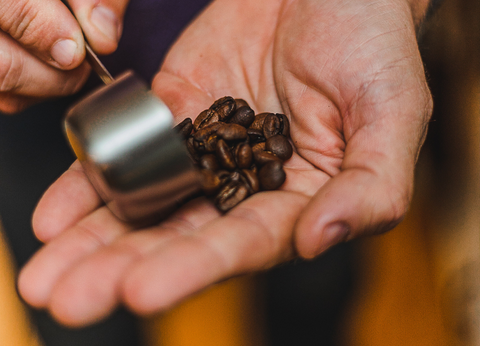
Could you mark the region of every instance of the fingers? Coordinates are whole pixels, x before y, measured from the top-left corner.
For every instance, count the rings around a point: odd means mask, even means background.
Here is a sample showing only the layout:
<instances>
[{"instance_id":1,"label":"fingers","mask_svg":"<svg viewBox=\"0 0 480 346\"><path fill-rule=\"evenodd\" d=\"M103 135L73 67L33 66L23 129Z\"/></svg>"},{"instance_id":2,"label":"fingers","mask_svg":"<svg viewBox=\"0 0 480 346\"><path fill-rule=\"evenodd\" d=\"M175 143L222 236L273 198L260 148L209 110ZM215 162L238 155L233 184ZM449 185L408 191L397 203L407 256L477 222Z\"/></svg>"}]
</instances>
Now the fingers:
<instances>
[{"instance_id":1,"label":"fingers","mask_svg":"<svg viewBox=\"0 0 480 346\"><path fill-rule=\"evenodd\" d=\"M96 52L100 54L108 54L113 52L117 48L118 42L121 36L123 27L123 18L129 0L69 0L69 3L77 18L82 28L89 43Z\"/></svg>"},{"instance_id":2,"label":"fingers","mask_svg":"<svg viewBox=\"0 0 480 346\"><path fill-rule=\"evenodd\" d=\"M47 242L75 224L101 206L103 203L86 176L78 159L45 193L36 208L34 213L32 222L34 231L37 238L43 242Z\"/></svg>"},{"instance_id":3,"label":"fingers","mask_svg":"<svg viewBox=\"0 0 480 346\"><path fill-rule=\"evenodd\" d=\"M339 174L335 176L318 191L301 215L295 228L295 242L300 255L307 258L314 257L340 241L352 239L363 235L383 232L392 228L402 220L406 212L412 196L414 167L426 130L427 123L431 112L431 99L425 85L416 85L413 92L400 93L386 102L379 102L380 90L374 93L377 99L375 103L368 97L356 105L359 113L350 115L352 123L346 122L345 128L347 144L343 163Z\"/></svg>"},{"instance_id":4,"label":"fingers","mask_svg":"<svg viewBox=\"0 0 480 346\"><path fill-rule=\"evenodd\" d=\"M218 211L203 199L192 201L169 220L157 227L131 232L119 223L107 222L104 207L45 246L22 271L19 278L19 291L26 301L34 306L47 308L58 321L69 326L80 326L95 322L109 314L123 301L137 313L144 314L163 310L184 298L218 281L247 271L267 268L292 257L291 230L300 211L308 201L307 197L299 194L283 192L270 192L253 196L227 215L219 218ZM91 237L92 230L96 235Z\"/></svg>"},{"instance_id":5,"label":"fingers","mask_svg":"<svg viewBox=\"0 0 480 346\"><path fill-rule=\"evenodd\" d=\"M4 95L3 97L15 95L24 96L34 98L60 96L67 95L75 92L81 87L88 76L89 67L84 64L72 71L60 71L57 69L46 65L32 55L25 51L19 44L6 34L0 31L0 92Z\"/></svg>"},{"instance_id":6,"label":"fingers","mask_svg":"<svg viewBox=\"0 0 480 346\"><path fill-rule=\"evenodd\" d=\"M255 195L244 201L225 216L214 220L206 224L195 235L175 238L166 245L130 267L122 285L122 294L124 302L136 313L145 314L163 310L185 298L221 280L249 271L265 269L292 257L291 230L300 211L307 202L307 197L299 194L283 192L269 192Z\"/></svg>"},{"instance_id":7,"label":"fingers","mask_svg":"<svg viewBox=\"0 0 480 346\"><path fill-rule=\"evenodd\" d=\"M121 235L131 230L131 228L114 217L106 207L99 209L84 219L75 226L62 234L39 251L33 257L22 270L19 276L18 283L19 292L28 303L36 307L42 308L48 305L51 296L51 292L55 284L65 272L81 259L91 254L101 247L106 246Z\"/></svg>"},{"instance_id":8,"label":"fingers","mask_svg":"<svg viewBox=\"0 0 480 346\"><path fill-rule=\"evenodd\" d=\"M72 69L78 66L82 62L85 53L82 33L80 27L75 19L64 4L57 0L0 0L0 29L7 33L36 56L45 62L57 68L66 69Z\"/></svg>"},{"instance_id":9,"label":"fingers","mask_svg":"<svg viewBox=\"0 0 480 346\"><path fill-rule=\"evenodd\" d=\"M190 203L186 207L160 226L130 233L120 238L109 246L102 248L72 268L58 280L52 291L48 307L57 320L70 326L76 326L83 325L97 321L112 312L120 302L121 283L124 276L128 274L132 265L146 257L150 253L168 245L171 239L188 234L196 233L201 226L214 218L218 217L218 211L203 199L199 199Z\"/></svg>"}]
</instances>

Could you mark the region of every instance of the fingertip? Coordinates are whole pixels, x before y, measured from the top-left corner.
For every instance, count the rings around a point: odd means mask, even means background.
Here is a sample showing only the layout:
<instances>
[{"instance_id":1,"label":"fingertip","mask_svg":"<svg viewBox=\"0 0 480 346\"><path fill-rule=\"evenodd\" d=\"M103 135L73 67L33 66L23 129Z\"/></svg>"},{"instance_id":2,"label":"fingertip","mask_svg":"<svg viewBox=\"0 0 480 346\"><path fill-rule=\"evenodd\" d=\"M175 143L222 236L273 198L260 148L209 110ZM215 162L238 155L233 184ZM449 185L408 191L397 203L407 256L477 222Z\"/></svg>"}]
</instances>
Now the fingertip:
<instances>
[{"instance_id":1,"label":"fingertip","mask_svg":"<svg viewBox=\"0 0 480 346\"><path fill-rule=\"evenodd\" d=\"M349 237L350 231L350 227L345 222L337 221L325 226L308 226L304 225L300 226L305 230L297 236L296 243L297 251L300 256L306 259L313 259L333 246L344 241Z\"/></svg>"},{"instance_id":2,"label":"fingertip","mask_svg":"<svg viewBox=\"0 0 480 346\"><path fill-rule=\"evenodd\" d=\"M121 293L122 299L125 305L133 312L140 315L146 315L154 312L163 310L164 306L155 299L155 308L153 309L152 301L148 286L144 284L143 280L141 278L142 274L137 271L139 270L135 270L129 274L124 281L121 289Z\"/></svg>"},{"instance_id":3,"label":"fingertip","mask_svg":"<svg viewBox=\"0 0 480 346\"><path fill-rule=\"evenodd\" d=\"M20 270L17 280L17 289L21 297L30 305L36 308L42 308L46 307L48 300L48 291L44 287L43 282L42 275L36 272L31 266L29 262L25 267Z\"/></svg>"},{"instance_id":4,"label":"fingertip","mask_svg":"<svg viewBox=\"0 0 480 346\"><path fill-rule=\"evenodd\" d=\"M53 317L62 324L72 327L81 327L100 321L113 311L116 306L116 301L110 296L98 290L98 285L91 289L90 286L78 282L78 276L67 274L56 284L52 292L51 298L48 304L48 308Z\"/></svg>"},{"instance_id":5,"label":"fingertip","mask_svg":"<svg viewBox=\"0 0 480 346\"><path fill-rule=\"evenodd\" d=\"M367 235L377 234L388 231L397 225L403 218L409 203L409 184L405 182L396 182L380 176L376 176L366 170L352 169L343 172L333 178L320 189L313 197L300 216L295 228L295 246L300 256L307 258L314 258L331 247L341 242Z\"/></svg>"},{"instance_id":6,"label":"fingertip","mask_svg":"<svg viewBox=\"0 0 480 346\"><path fill-rule=\"evenodd\" d=\"M61 38L54 42L50 50L51 58L50 64L58 68L66 70L71 70L79 66L85 57L85 49L83 39L83 37L79 35L74 35L79 37L67 38Z\"/></svg>"},{"instance_id":7,"label":"fingertip","mask_svg":"<svg viewBox=\"0 0 480 346\"><path fill-rule=\"evenodd\" d=\"M64 173L54 184L49 187L40 200L35 209L32 218L32 226L35 234L38 239L43 242L47 242L61 233L90 213L97 209L102 203L100 198L86 177L78 161L76 161L69 170Z\"/></svg>"},{"instance_id":8,"label":"fingertip","mask_svg":"<svg viewBox=\"0 0 480 346\"><path fill-rule=\"evenodd\" d=\"M122 21L123 13L122 9L114 8L118 6L108 6L86 2L77 4L75 10L76 16L90 45L95 52L101 55L104 55L112 53L116 50L123 30L123 23Z\"/></svg>"}]
</instances>

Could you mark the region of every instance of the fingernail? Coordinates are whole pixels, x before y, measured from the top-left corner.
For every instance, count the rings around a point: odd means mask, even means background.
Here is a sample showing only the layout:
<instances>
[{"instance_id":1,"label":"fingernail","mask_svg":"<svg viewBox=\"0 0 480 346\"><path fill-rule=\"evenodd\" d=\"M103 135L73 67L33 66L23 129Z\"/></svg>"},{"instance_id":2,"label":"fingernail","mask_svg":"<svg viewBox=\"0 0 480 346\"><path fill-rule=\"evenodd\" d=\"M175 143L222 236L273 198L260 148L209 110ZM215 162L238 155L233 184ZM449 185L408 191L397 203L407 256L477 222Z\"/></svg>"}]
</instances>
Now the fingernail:
<instances>
[{"instance_id":1,"label":"fingernail","mask_svg":"<svg viewBox=\"0 0 480 346\"><path fill-rule=\"evenodd\" d=\"M71 65L74 59L77 48L78 47L76 42L72 40L68 39L64 39L59 41L54 44L51 50L51 56L57 63L63 67L67 67Z\"/></svg>"},{"instance_id":2,"label":"fingernail","mask_svg":"<svg viewBox=\"0 0 480 346\"><path fill-rule=\"evenodd\" d=\"M320 243L318 254L326 250L336 244L346 239L349 233L349 229L347 225L341 222L336 222L338 223L333 223L326 226L323 231L323 236L321 240L321 245Z\"/></svg>"},{"instance_id":3,"label":"fingernail","mask_svg":"<svg viewBox=\"0 0 480 346\"><path fill-rule=\"evenodd\" d=\"M117 17L113 11L103 6L96 6L92 11L90 20L93 25L102 33L110 39L118 43L119 35L119 22Z\"/></svg>"}]
</instances>

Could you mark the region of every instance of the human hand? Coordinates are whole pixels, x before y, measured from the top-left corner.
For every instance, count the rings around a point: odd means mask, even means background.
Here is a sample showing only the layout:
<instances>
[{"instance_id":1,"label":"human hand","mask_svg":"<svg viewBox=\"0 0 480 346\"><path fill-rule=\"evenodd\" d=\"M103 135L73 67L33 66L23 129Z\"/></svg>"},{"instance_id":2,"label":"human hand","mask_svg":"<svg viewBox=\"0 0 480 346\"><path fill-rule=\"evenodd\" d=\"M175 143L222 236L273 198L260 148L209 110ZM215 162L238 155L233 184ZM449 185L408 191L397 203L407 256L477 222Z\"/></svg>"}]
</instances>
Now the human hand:
<instances>
[{"instance_id":1,"label":"human hand","mask_svg":"<svg viewBox=\"0 0 480 346\"><path fill-rule=\"evenodd\" d=\"M414 166L425 134L432 106L416 41L413 18L419 17L404 0L372 1L264 0L219 0L214 2L190 25L171 50L153 84L153 89L169 106L179 120L197 115L217 98L227 95L246 99L257 113L265 111L286 113L290 120L291 137L297 151L285 164L287 179L280 191L261 192L247 199L223 216L204 198L191 201L163 223L133 232L132 227L117 220L102 203L77 162L48 190L38 205L33 221L36 237L47 243L24 268L19 278L19 290L26 301L36 307L48 309L60 322L72 326L89 324L106 316L121 302L140 315L166 309L211 284L242 273L266 269L295 257L313 258L338 242L391 229L403 218L412 195Z\"/></svg>"},{"instance_id":2,"label":"human hand","mask_svg":"<svg viewBox=\"0 0 480 346\"><path fill-rule=\"evenodd\" d=\"M82 64L85 55L84 38L78 23L82 25L83 30L93 49L100 54L112 53L116 49L121 33L123 16L128 0L68 0L69 4L78 19L78 22L68 9L60 0L0 0L0 111L6 113L15 113L44 98L69 95L77 91L85 83L89 70L88 64Z\"/></svg>"}]
</instances>

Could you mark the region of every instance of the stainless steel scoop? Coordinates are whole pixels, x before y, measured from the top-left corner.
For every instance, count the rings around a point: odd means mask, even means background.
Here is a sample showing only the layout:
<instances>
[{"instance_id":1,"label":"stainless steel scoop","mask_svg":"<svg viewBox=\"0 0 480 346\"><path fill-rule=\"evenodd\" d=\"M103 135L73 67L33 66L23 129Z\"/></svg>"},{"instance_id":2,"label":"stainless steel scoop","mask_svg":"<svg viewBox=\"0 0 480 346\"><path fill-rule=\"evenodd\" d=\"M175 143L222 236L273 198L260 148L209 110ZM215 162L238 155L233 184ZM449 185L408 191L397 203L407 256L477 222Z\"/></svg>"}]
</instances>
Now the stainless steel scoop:
<instances>
[{"instance_id":1,"label":"stainless steel scoop","mask_svg":"<svg viewBox=\"0 0 480 346\"><path fill-rule=\"evenodd\" d=\"M154 96L145 83L132 72L127 72L114 80L88 46L87 58L93 68L107 85L100 88L73 106L67 113L65 120L65 132L73 149L83 166L90 181L112 212L121 220L136 223L152 223L168 215L186 198L198 191L200 187L197 170L193 167L181 138L173 129L173 116L167 106L158 98Z\"/></svg>"}]
</instances>

